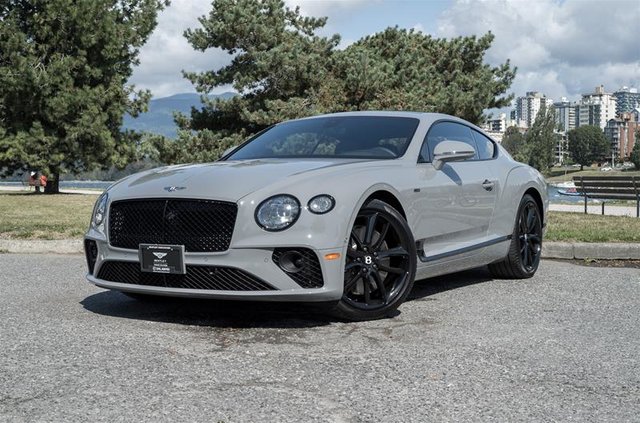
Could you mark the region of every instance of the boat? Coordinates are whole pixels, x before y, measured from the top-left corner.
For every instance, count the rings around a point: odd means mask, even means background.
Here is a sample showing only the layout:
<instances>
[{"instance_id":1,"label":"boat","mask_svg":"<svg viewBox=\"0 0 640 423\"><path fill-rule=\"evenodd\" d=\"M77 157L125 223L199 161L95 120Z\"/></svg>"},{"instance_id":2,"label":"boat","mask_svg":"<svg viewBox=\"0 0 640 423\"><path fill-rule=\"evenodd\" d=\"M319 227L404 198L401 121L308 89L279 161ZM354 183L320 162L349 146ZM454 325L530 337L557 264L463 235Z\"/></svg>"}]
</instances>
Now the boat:
<instances>
[{"instance_id":1,"label":"boat","mask_svg":"<svg viewBox=\"0 0 640 423\"><path fill-rule=\"evenodd\" d=\"M581 193L577 191L576 187L575 186L573 187L569 187L565 189L559 189L557 190L559 194L569 196L579 196L583 195Z\"/></svg>"}]
</instances>

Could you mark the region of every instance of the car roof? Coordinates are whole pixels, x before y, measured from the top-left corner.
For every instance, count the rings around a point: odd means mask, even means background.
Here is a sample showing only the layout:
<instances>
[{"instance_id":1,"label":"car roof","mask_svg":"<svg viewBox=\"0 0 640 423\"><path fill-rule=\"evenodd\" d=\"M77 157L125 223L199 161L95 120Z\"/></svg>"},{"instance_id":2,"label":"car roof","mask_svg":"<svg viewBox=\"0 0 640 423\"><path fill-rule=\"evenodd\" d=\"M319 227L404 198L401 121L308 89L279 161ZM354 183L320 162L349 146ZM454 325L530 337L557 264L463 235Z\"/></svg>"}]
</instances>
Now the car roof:
<instances>
[{"instance_id":1,"label":"car roof","mask_svg":"<svg viewBox=\"0 0 640 423\"><path fill-rule=\"evenodd\" d=\"M416 118L422 121L434 122L438 120L443 120L443 119L456 121L476 127L476 126L465 120L451 115L439 113L425 112L401 111L353 111L351 112L341 112L307 117L294 120L304 120L331 117L346 117L361 116L394 117Z\"/></svg>"}]
</instances>

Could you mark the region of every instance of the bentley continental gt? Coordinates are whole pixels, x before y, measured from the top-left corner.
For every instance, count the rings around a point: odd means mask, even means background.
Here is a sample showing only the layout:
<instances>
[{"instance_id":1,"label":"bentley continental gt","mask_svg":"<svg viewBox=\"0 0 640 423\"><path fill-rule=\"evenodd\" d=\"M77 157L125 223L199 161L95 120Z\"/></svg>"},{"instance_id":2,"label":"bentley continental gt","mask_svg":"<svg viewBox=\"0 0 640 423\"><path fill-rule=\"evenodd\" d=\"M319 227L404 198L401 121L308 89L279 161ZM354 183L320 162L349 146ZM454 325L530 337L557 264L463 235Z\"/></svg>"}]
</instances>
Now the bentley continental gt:
<instances>
[{"instance_id":1,"label":"bentley continental gt","mask_svg":"<svg viewBox=\"0 0 640 423\"><path fill-rule=\"evenodd\" d=\"M212 163L169 166L132 175L113 184L97 200L84 242L88 269L87 280L100 287L120 291L137 298L152 295L226 299L333 303L333 312L344 319L365 320L390 316L406 298L416 280L487 265L496 278L520 279L534 276L539 264L548 203L544 178L534 169L513 159L505 150L478 127L453 116L431 113L393 112L352 112L318 116L284 122L267 128Z\"/></svg>"}]
</instances>

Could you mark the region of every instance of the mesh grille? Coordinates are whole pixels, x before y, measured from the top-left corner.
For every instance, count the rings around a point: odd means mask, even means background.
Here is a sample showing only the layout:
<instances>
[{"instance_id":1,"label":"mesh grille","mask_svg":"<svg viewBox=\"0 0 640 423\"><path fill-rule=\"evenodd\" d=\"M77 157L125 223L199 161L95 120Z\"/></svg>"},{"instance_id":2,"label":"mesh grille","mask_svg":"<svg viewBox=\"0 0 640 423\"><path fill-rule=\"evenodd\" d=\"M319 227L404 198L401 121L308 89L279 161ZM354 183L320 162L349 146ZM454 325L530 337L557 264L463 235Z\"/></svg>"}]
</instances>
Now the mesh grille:
<instances>
[{"instance_id":1,"label":"mesh grille","mask_svg":"<svg viewBox=\"0 0 640 423\"><path fill-rule=\"evenodd\" d=\"M215 252L227 250L231 241L237 213L237 204L210 200L158 199L117 201L111 204L109 218L109 236L111 246L130 249L138 249L140 243L184 245L187 252Z\"/></svg>"},{"instance_id":2,"label":"mesh grille","mask_svg":"<svg viewBox=\"0 0 640 423\"><path fill-rule=\"evenodd\" d=\"M167 274L169 275L142 272L138 262L108 261L101 265L97 279L128 284L193 289L235 291L260 291L277 290L273 286L250 274L240 269L225 267L204 266L186 265L186 274Z\"/></svg>"},{"instance_id":3,"label":"mesh grille","mask_svg":"<svg viewBox=\"0 0 640 423\"><path fill-rule=\"evenodd\" d=\"M316 253L309 249L303 248L276 248L273 253L272 258L275 264L280 265L280 258L284 253L294 251L298 253L302 256L302 261L300 264L303 269L296 273L286 272L288 276L292 278L297 284L304 288L319 288L324 285L321 267Z\"/></svg>"}]
</instances>

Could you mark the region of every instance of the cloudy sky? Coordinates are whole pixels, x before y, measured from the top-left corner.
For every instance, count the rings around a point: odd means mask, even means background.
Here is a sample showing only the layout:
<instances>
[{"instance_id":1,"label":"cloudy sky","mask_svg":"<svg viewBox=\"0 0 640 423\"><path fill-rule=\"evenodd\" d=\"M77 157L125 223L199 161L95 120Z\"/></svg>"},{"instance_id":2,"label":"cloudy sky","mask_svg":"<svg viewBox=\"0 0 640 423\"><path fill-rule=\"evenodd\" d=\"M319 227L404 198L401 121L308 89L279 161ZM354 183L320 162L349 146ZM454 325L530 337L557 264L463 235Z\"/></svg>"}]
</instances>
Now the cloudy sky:
<instances>
[{"instance_id":1,"label":"cloudy sky","mask_svg":"<svg viewBox=\"0 0 640 423\"><path fill-rule=\"evenodd\" d=\"M637 34L640 20L640 0L351 0L285 0L290 7L299 6L303 14L314 16L328 16L329 20L321 35L339 33L342 37L341 48L364 36L378 32L389 26L414 28L437 37L448 37L492 32L497 36L485 59L493 65L509 59L519 70L510 91L521 96L527 91L539 91L554 99L565 97L576 99L583 93L589 92L602 83L607 91L614 91L622 86L640 87L640 39ZM229 55L213 49L203 53L194 51L182 36L183 30L199 26L197 18L208 13L212 1L194 0L172 0L172 5L160 14L158 28L141 51L140 62L130 81L140 88L149 88L156 98L178 93L195 92L190 83L182 77L181 70L200 71L219 68L229 62ZM230 91L229 87L220 87L216 92Z\"/></svg>"}]
</instances>

